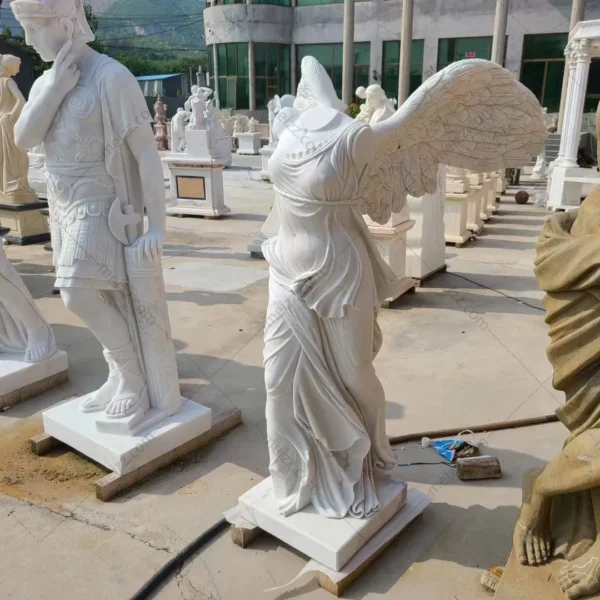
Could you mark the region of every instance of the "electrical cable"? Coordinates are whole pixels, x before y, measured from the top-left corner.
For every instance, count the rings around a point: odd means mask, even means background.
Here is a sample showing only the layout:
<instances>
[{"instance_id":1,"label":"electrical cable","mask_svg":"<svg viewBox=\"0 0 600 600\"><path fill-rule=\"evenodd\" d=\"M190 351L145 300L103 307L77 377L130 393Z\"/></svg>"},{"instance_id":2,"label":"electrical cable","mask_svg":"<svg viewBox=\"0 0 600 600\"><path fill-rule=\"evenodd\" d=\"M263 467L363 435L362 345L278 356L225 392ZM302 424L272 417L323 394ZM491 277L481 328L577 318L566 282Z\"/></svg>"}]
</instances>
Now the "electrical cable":
<instances>
[{"instance_id":1,"label":"electrical cable","mask_svg":"<svg viewBox=\"0 0 600 600\"><path fill-rule=\"evenodd\" d=\"M145 34L129 36L114 38L98 38L98 41L102 43L116 41L132 39L137 39L160 35L174 31L182 28L187 27L198 24L201 20L196 21L188 23L157 32Z\"/></svg>"},{"instance_id":2,"label":"electrical cable","mask_svg":"<svg viewBox=\"0 0 600 600\"><path fill-rule=\"evenodd\" d=\"M226 519L222 518L181 550L177 555L170 560L164 565L132 596L130 600L144 600L150 597L158 588L161 583L176 570L182 566L188 558L213 539L222 531L228 527L229 525Z\"/></svg>"},{"instance_id":3,"label":"electrical cable","mask_svg":"<svg viewBox=\"0 0 600 600\"><path fill-rule=\"evenodd\" d=\"M545 312L545 309L542 307L536 306L520 299L516 297L509 295L497 289L490 287L468 278L462 275L449 271L447 271L448 274L456 277L461 278L482 288L492 291L501 295L507 298L514 300L519 303L539 311Z\"/></svg>"}]
</instances>

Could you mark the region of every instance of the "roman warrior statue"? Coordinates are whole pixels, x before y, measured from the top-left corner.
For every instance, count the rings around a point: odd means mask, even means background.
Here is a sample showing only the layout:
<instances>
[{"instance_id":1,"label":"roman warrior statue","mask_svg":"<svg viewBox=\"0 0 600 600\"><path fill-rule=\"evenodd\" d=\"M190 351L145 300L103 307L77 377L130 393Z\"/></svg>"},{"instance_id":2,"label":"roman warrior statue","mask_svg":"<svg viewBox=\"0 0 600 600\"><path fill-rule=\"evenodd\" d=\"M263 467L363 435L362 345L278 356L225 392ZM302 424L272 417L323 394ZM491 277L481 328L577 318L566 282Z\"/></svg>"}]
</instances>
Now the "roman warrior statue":
<instances>
[{"instance_id":1,"label":"roman warrior statue","mask_svg":"<svg viewBox=\"0 0 600 600\"><path fill-rule=\"evenodd\" d=\"M162 167L150 124L152 119L137 81L124 66L86 45L95 38L85 18L82 0L13 0L11 8L25 31L26 42L53 66L35 81L28 100L15 126L15 144L27 150L42 144L45 152L56 283L67 307L80 318L102 344L109 369L108 379L102 387L82 400L81 411L98 413L96 421L127 434L151 407L159 410L153 414L173 415L182 405L162 279L161 257L165 226L165 195ZM144 233L144 212L149 224Z\"/></svg>"}]
</instances>

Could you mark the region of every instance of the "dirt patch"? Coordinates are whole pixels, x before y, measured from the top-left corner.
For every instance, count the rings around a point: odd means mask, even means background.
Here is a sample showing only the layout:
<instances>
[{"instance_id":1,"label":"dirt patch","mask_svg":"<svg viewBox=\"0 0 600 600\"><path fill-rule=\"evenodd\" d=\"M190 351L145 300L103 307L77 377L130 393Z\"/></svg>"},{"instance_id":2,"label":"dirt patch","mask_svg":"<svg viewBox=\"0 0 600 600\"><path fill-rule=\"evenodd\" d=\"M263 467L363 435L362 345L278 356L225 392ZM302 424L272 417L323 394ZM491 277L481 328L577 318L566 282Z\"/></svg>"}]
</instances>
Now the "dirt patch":
<instances>
[{"instance_id":1,"label":"dirt patch","mask_svg":"<svg viewBox=\"0 0 600 600\"><path fill-rule=\"evenodd\" d=\"M43 432L41 417L33 417L0 429L0 492L13 497L49 504L78 501L95 493L94 485L95 481L106 475L107 471L65 447L55 450L45 456L37 456L32 453L29 446L29 439Z\"/></svg>"}]
</instances>

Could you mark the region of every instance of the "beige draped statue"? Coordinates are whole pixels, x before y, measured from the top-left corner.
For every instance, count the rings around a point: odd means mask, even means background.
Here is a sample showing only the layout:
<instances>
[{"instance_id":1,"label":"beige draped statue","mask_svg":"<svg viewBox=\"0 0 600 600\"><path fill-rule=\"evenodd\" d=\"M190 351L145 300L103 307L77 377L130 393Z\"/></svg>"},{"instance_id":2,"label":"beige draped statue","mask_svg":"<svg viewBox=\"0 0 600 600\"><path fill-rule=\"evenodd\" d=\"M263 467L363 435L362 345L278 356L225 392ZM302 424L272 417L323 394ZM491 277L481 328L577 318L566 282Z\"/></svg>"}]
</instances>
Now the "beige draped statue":
<instances>
[{"instance_id":1,"label":"beige draped statue","mask_svg":"<svg viewBox=\"0 0 600 600\"><path fill-rule=\"evenodd\" d=\"M33 189L29 186L28 179L29 160L26 152L16 146L14 140L14 126L25 104L25 100L13 78L19 71L21 62L19 58L11 55L0 55L0 203L22 204L37 201L37 197Z\"/></svg>"}]
</instances>

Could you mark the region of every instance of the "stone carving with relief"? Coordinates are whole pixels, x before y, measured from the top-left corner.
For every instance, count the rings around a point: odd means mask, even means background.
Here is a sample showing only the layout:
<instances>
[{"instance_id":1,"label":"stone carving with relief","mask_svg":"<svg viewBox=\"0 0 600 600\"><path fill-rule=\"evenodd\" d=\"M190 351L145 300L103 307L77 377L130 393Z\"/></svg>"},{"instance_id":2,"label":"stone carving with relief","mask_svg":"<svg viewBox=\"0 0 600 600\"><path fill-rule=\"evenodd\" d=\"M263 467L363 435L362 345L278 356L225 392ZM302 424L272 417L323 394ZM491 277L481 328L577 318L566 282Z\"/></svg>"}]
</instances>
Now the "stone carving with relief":
<instances>
[{"instance_id":1,"label":"stone carving with relief","mask_svg":"<svg viewBox=\"0 0 600 600\"><path fill-rule=\"evenodd\" d=\"M19 204L38 201L34 191L30 186L28 180L29 160L26 152L16 145L14 139L14 126L25 104L25 99L12 77L19 73L21 62L20 58L10 55L0 55L0 197L0 203Z\"/></svg>"},{"instance_id":2,"label":"stone carving with relief","mask_svg":"<svg viewBox=\"0 0 600 600\"><path fill-rule=\"evenodd\" d=\"M86 44L95 39L84 16L82 0L14 0L10 6L24 29L27 43L36 49L43 60L54 64L36 81L15 128L15 140L21 148L33 148L42 142L47 156L46 166L56 284L67 307L77 315L101 343L110 370L107 382L82 400L79 409L106 431L131 434L152 408L157 419L178 413L182 404L162 278L161 253L165 230L165 194L162 167L150 125L151 121L144 98L133 75L116 61L95 51ZM148 231L143 231L144 210L148 218Z\"/></svg>"},{"instance_id":3,"label":"stone carving with relief","mask_svg":"<svg viewBox=\"0 0 600 600\"><path fill-rule=\"evenodd\" d=\"M365 100L356 119L364 121L371 125L382 121L390 117L395 113L397 101L394 99L388 99L384 91L380 85L376 84L371 84L367 88L361 87L357 88L356 92L356 96Z\"/></svg>"},{"instance_id":4,"label":"stone carving with relief","mask_svg":"<svg viewBox=\"0 0 600 600\"><path fill-rule=\"evenodd\" d=\"M270 285L265 334L266 415L273 489L279 513L289 516L311 505L320 516L369 518L380 510L379 475L388 472L397 464L385 432L385 394L372 364L382 342L376 314L383 300L395 296L396 278L379 254L362 217L363 213L382 225L403 208L407 194L418 197L437 190L439 165L446 164L482 172L524 165L540 152L547 134L540 106L533 94L503 68L489 61L469 60L454 63L431 78L392 116L371 126L346 115L324 68L312 56L302 59L302 75L293 107L281 109L272 126L278 145L268 165L277 199L281 223L278 234L264 243L262 249L270 267Z\"/></svg>"}]
</instances>

